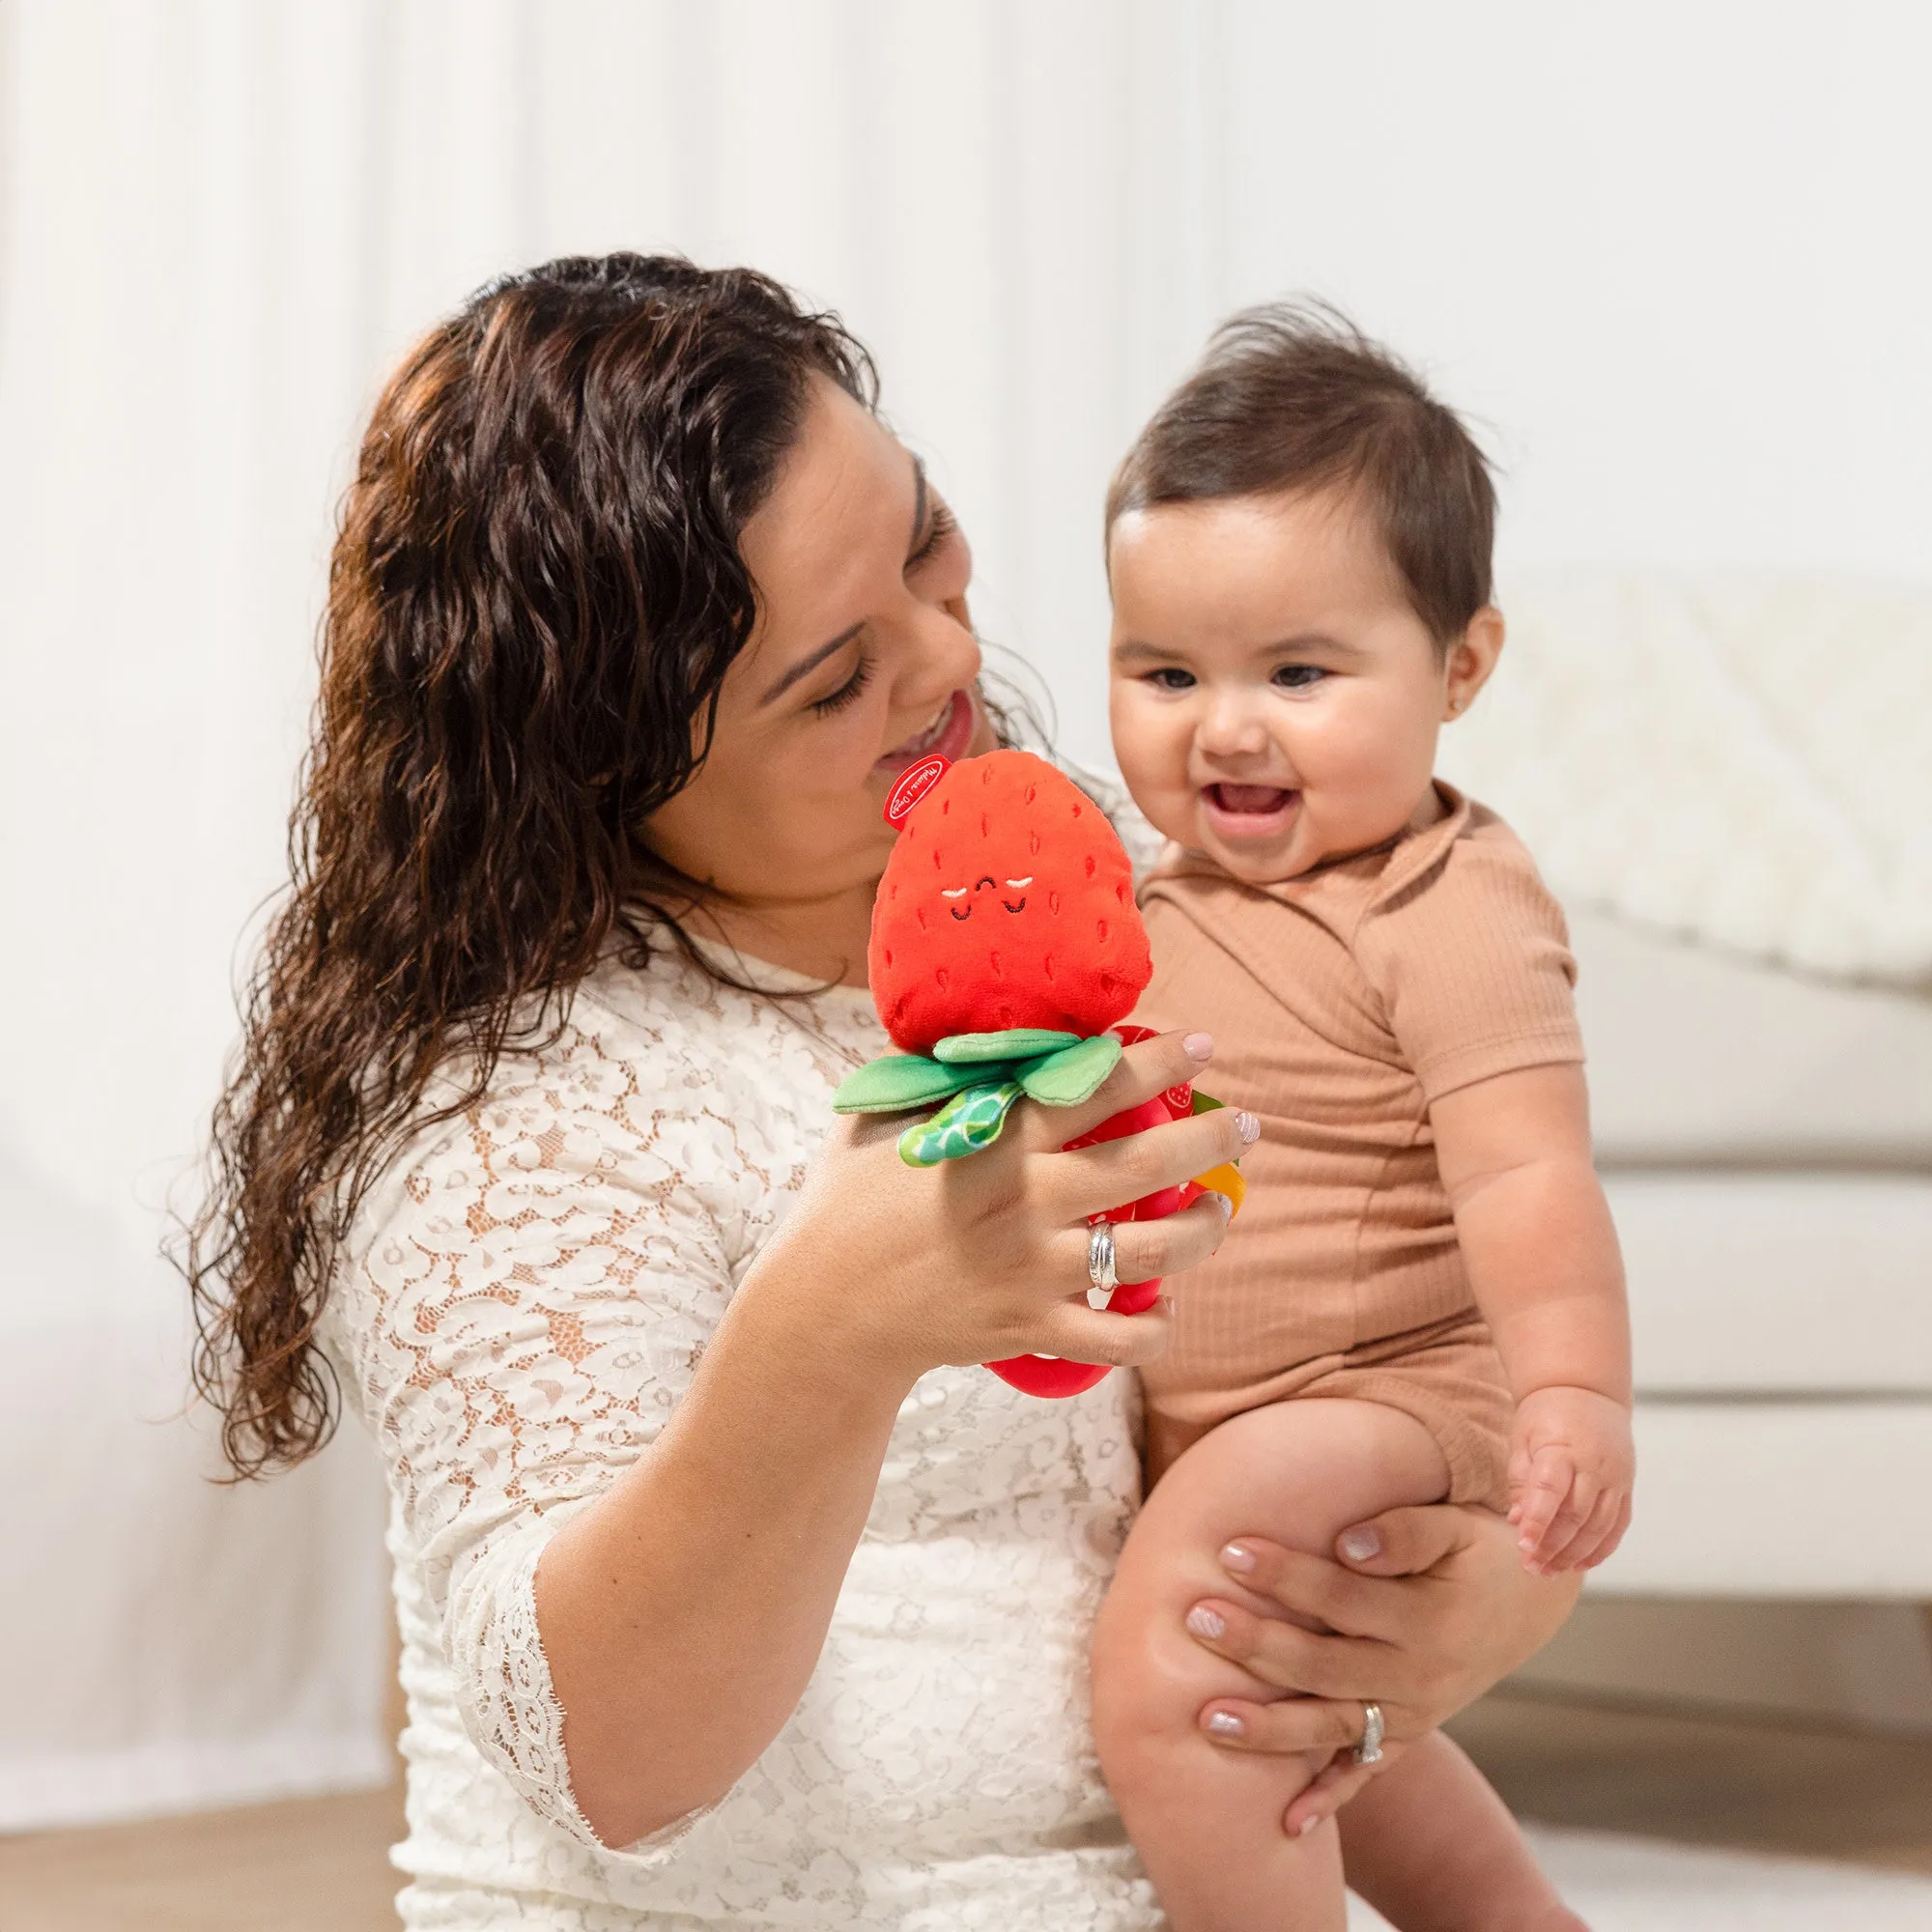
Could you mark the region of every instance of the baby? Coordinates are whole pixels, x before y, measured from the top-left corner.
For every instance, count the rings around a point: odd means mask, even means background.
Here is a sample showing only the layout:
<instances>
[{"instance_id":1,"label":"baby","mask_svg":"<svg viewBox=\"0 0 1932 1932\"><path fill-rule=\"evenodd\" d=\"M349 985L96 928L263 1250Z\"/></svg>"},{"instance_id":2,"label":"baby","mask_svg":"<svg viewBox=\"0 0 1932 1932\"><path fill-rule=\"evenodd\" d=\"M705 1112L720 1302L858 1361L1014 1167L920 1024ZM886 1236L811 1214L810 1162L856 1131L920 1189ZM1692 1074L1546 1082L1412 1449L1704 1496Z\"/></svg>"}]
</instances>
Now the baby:
<instances>
[{"instance_id":1,"label":"baby","mask_svg":"<svg viewBox=\"0 0 1932 1932\"><path fill-rule=\"evenodd\" d=\"M1432 776L1439 725L1468 708L1497 662L1504 622L1490 601L1493 494L1484 460L1458 419L1402 366L1331 317L1278 306L1236 317L1143 433L1108 500L1113 742L1127 787L1168 845L1143 892L1156 971L1138 1018L1212 1024L1216 1096L1262 1117L1245 1207L1216 1258L1179 1283L1175 1346L1145 1374L1151 1489L1095 1634L1095 1719L1104 1770L1177 1932L1343 1927L1343 1846L1334 1828L1285 1832L1290 1802L1324 1767L1215 1746L1276 1691L1183 1636L1181 1619L1211 1641L1226 1626L1214 1604L1265 1610L1240 1584L1243 1533L1323 1553L1341 1530L1393 1507L1447 1500L1507 1511L1532 1571L1580 1570L1607 1557L1628 1523L1633 1466L1628 1330L1617 1241L1592 1162L1565 922L1524 849L1496 817ZM1452 1743L1419 1739L1343 1814L1350 1877L1404 1923L1434 1928L1571 1926L1497 1800Z\"/></svg>"}]
</instances>

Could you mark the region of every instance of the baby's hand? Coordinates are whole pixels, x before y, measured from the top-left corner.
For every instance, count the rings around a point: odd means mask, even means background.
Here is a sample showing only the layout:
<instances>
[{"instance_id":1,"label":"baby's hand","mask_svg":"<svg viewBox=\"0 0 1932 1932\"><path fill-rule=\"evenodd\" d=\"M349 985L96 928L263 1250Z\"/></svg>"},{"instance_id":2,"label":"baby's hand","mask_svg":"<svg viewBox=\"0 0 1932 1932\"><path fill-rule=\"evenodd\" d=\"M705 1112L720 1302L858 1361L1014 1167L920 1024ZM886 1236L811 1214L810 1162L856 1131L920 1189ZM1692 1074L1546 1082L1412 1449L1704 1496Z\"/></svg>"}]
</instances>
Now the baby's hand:
<instances>
[{"instance_id":1,"label":"baby's hand","mask_svg":"<svg viewBox=\"0 0 1932 1932\"><path fill-rule=\"evenodd\" d=\"M1518 1405L1509 1473L1511 1499L1508 1519L1517 1528L1526 1570L1541 1576L1594 1567L1613 1553L1629 1523L1634 1462L1629 1408L1613 1399L1581 1387L1552 1386L1531 1392Z\"/></svg>"}]
</instances>

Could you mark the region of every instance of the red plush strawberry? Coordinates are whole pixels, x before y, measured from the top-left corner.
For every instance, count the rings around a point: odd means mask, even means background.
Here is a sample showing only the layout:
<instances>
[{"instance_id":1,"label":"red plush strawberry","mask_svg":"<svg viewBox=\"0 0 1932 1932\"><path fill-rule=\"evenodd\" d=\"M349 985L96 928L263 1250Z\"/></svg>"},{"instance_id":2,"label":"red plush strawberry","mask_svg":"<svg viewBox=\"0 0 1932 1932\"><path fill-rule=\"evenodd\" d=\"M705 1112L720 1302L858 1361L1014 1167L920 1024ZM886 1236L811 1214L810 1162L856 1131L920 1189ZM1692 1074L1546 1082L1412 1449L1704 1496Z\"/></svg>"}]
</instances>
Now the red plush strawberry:
<instances>
[{"instance_id":1,"label":"red plush strawberry","mask_svg":"<svg viewBox=\"0 0 1932 1932\"><path fill-rule=\"evenodd\" d=\"M900 1156L917 1167L969 1154L991 1143L1022 1094L1045 1105L1073 1106L1090 1097L1118 1063L1124 1040L1151 1037L1146 1029L1121 1026L1151 976L1149 943L1134 899L1129 860L1103 812L1057 769L1029 753L1004 750L952 766L938 755L913 766L895 785L885 815L901 830L875 900L869 953L870 983L885 1027L902 1049L848 1075L834 1101L838 1111L898 1111L940 1104L900 1136ZM1033 1355L986 1364L1015 1386L1038 1395L1070 1396L1100 1381L1106 1367ZM1071 1146L1118 1138L1214 1103L1182 1087L1111 1118ZM1182 1188L1166 1188L1105 1215L1113 1223L1159 1218L1198 1198L1204 1181L1238 1199L1239 1178L1224 1168ZM1153 1304L1157 1280L1120 1285L1107 1306L1133 1314Z\"/></svg>"},{"instance_id":2,"label":"red plush strawberry","mask_svg":"<svg viewBox=\"0 0 1932 1932\"><path fill-rule=\"evenodd\" d=\"M1128 1014L1152 973L1149 943L1136 907L1129 860L1103 812L1059 770L1028 753L1002 750L951 766L907 811L875 901L868 964L872 988L886 1031L908 1052L924 1054L949 1036L1027 1028L1093 1037Z\"/></svg>"}]
</instances>

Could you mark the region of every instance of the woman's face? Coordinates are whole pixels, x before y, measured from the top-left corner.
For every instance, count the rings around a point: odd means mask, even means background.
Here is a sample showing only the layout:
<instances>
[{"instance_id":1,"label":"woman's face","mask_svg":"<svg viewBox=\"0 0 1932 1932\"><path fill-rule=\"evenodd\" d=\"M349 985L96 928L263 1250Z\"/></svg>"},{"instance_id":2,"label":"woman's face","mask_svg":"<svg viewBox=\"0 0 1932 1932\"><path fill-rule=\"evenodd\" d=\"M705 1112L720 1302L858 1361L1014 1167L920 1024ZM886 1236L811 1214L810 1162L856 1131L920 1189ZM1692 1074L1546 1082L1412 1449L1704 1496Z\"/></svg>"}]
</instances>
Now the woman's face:
<instances>
[{"instance_id":1,"label":"woman's face","mask_svg":"<svg viewBox=\"0 0 1932 1932\"><path fill-rule=\"evenodd\" d=\"M954 758L992 749L993 736L973 691L981 661L965 608L971 550L912 456L873 416L831 382L816 378L802 433L765 503L744 527L740 549L759 593L755 631L723 681L711 752L691 783L646 821L645 836L655 853L777 930L800 922L814 927L842 900L848 918L869 902L895 835L881 814L894 780L915 759L935 750Z\"/></svg>"}]
</instances>

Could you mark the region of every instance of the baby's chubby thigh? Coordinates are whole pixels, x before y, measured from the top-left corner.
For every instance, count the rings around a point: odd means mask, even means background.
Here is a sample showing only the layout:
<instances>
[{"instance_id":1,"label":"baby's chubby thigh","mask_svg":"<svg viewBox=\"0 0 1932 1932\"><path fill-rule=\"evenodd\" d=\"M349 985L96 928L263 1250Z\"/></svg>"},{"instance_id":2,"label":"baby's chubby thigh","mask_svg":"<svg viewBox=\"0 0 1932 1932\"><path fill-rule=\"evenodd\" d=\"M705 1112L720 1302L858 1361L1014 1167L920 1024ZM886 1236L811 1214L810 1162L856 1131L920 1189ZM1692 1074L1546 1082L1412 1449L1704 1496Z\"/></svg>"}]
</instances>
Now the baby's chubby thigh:
<instances>
[{"instance_id":1,"label":"baby's chubby thigh","mask_svg":"<svg viewBox=\"0 0 1932 1932\"><path fill-rule=\"evenodd\" d=\"M1231 1600L1264 1615L1283 1616L1280 1605L1247 1591L1222 1564L1218 1553L1231 1541L1252 1534L1311 1553L1329 1554L1339 1531L1394 1507L1438 1501L1449 1492L1449 1471L1442 1451L1417 1419L1380 1404L1351 1400L1293 1399L1247 1411L1224 1422L1187 1449L1159 1480L1134 1523L1094 1634L1095 1678L1126 1663L1144 1697L1156 1682L1194 1697L1184 1713L1191 1728L1201 1702L1223 1695L1263 1702L1286 1694L1196 1644L1183 1628L1187 1612L1204 1597Z\"/></svg>"},{"instance_id":2,"label":"baby's chubby thigh","mask_svg":"<svg viewBox=\"0 0 1932 1932\"><path fill-rule=\"evenodd\" d=\"M1188 1890L1173 1861L1194 1862L1211 1839L1242 1838L1250 1860L1280 1839L1281 1813L1321 1764L1229 1751L1214 1746L1199 1727L1203 1707L1217 1697L1268 1701L1286 1694L1194 1641L1184 1626L1188 1611L1206 1597L1239 1603L1262 1614L1283 1615L1279 1606L1243 1589L1218 1560L1221 1548L1246 1533L1324 1555L1341 1530L1391 1507L1435 1501L1448 1492L1449 1473L1442 1451L1415 1418L1381 1405L1351 1400L1293 1399L1236 1415L1187 1449L1158 1482L1134 1525L1095 1629L1093 1653L1095 1734L1108 1782L1177 1923L1219 1923L1219 1913L1178 1912L1169 1889Z\"/></svg>"}]
</instances>

